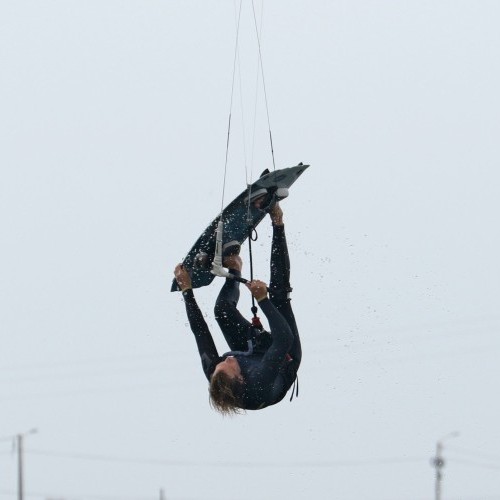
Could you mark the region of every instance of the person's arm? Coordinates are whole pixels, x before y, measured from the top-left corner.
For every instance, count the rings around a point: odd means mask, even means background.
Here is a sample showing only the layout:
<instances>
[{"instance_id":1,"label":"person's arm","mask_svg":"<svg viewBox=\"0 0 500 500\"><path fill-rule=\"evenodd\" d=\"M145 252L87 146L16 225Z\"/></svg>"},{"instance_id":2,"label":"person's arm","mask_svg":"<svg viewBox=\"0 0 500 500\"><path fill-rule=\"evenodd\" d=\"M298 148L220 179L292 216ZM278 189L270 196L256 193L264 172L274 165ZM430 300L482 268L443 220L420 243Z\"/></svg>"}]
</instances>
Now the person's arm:
<instances>
[{"instance_id":1,"label":"person's arm","mask_svg":"<svg viewBox=\"0 0 500 500\"><path fill-rule=\"evenodd\" d=\"M186 270L179 264L175 270L175 276L180 288L181 288L187 315L190 326L195 338L202 364L203 370L208 380L209 379L219 359L219 356L214 342L208 327L201 311L195 299L193 291L191 287L191 280Z\"/></svg>"},{"instance_id":2,"label":"person's arm","mask_svg":"<svg viewBox=\"0 0 500 500\"><path fill-rule=\"evenodd\" d=\"M261 362L261 372L265 382L272 383L286 360L286 357L293 343L294 337L289 325L281 313L276 308L267 296L267 287L265 283L258 281L254 281L247 285L251 292L258 301L261 308L268 320L273 341L271 346L266 352Z\"/></svg>"},{"instance_id":3,"label":"person's arm","mask_svg":"<svg viewBox=\"0 0 500 500\"><path fill-rule=\"evenodd\" d=\"M268 320L273 341L271 346L267 351L261 363L268 366L276 375L280 368L283 364L292 345L294 337L289 325L285 319L272 303L269 298L267 298L259 302L259 306L266 316Z\"/></svg>"}]
</instances>

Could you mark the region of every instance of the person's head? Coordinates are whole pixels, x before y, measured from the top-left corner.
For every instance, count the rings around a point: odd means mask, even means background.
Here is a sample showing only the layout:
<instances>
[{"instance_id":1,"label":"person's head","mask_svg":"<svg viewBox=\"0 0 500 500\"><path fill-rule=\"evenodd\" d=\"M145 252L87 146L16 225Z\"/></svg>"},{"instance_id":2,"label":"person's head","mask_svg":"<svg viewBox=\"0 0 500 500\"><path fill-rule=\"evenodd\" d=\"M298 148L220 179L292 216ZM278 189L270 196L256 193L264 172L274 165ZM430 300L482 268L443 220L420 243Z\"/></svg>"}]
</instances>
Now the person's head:
<instances>
[{"instance_id":1,"label":"person's head","mask_svg":"<svg viewBox=\"0 0 500 500\"><path fill-rule=\"evenodd\" d=\"M239 364L236 358L229 356L224 360L218 363L210 379L209 392L211 405L215 410L224 415L236 414L240 413L239 398L243 390L244 382Z\"/></svg>"}]
</instances>

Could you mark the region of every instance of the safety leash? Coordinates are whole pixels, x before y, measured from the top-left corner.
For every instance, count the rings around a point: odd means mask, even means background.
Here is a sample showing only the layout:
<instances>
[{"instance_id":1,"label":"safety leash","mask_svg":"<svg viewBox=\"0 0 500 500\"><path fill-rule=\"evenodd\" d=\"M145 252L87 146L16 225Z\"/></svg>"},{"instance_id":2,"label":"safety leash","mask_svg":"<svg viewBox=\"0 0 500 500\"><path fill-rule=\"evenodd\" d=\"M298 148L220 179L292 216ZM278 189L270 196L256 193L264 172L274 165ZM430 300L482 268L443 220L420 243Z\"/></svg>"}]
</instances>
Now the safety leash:
<instances>
[{"instance_id":1,"label":"safety leash","mask_svg":"<svg viewBox=\"0 0 500 500\"><path fill-rule=\"evenodd\" d=\"M249 229L248 242L249 240L249 251L250 273L250 281L253 281L253 260L252 245L252 241L257 241L258 237L258 234L255 227L251 226ZM258 309L256 305L255 297L252 294L252 304L251 311L253 315L252 320L252 326L261 329L263 328L260 319L257 315Z\"/></svg>"}]
</instances>

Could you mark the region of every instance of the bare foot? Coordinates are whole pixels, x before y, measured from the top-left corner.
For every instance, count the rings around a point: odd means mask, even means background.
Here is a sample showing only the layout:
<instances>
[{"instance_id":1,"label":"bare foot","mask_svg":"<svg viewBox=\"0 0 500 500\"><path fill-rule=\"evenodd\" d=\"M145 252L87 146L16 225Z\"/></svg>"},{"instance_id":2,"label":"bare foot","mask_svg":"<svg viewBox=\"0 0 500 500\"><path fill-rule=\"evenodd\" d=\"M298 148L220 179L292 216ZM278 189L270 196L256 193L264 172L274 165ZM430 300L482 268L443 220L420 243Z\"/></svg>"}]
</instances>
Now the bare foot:
<instances>
[{"instance_id":1,"label":"bare foot","mask_svg":"<svg viewBox=\"0 0 500 500\"><path fill-rule=\"evenodd\" d=\"M267 198L267 194L263 194L263 195L257 198L252 202L255 207L255 208L260 209L262 205L266 199Z\"/></svg>"},{"instance_id":2,"label":"bare foot","mask_svg":"<svg viewBox=\"0 0 500 500\"><path fill-rule=\"evenodd\" d=\"M283 218L283 212L279 204L279 202L276 202L270 212L270 216L272 221L272 225L277 226L282 226L284 225Z\"/></svg>"},{"instance_id":3,"label":"bare foot","mask_svg":"<svg viewBox=\"0 0 500 500\"><path fill-rule=\"evenodd\" d=\"M229 269L235 270L241 272L242 268L242 260L240 256L238 255L231 255L223 258L223 266Z\"/></svg>"}]
</instances>

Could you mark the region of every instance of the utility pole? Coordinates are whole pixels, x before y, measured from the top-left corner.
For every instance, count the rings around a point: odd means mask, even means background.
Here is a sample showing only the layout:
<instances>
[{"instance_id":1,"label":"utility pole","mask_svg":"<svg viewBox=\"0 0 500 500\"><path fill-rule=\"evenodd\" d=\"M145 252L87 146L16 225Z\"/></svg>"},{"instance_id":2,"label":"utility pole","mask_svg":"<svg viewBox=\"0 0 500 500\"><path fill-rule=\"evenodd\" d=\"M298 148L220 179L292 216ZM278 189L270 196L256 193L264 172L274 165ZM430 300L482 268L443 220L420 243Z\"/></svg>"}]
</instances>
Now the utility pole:
<instances>
[{"instance_id":1,"label":"utility pole","mask_svg":"<svg viewBox=\"0 0 500 500\"><path fill-rule=\"evenodd\" d=\"M446 463L442 457L442 444L439 440L436 445L436 455L433 460L433 464L435 468L435 500L441 500L441 487L442 473L442 469Z\"/></svg>"},{"instance_id":2,"label":"utility pole","mask_svg":"<svg viewBox=\"0 0 500 500\"><path fill-rule=\"evenodd\" d=\"M442 455L443 449L443 442L448 439L453 437L457 437L459 434L458 432L454 432L445 436L436 442L436 455L431 461L431 465L433 465L435 469L435 500L441 500L441 492L442 470L445 464L445 461Z\"/></svg>"},{"instance_id":3,"label":"utility pole","mask_svg":"<svg viewBox=\"0 0 500 500\"><path fill-rule=\"evenodd\" d=\"M16 439L18 459L18 494L17 496L18 500L24 500L24 486L23 463L23 445L24 437L27 435L36 433L38 431L35 429L31 429L30 431L16 435Z\"/></svg>"},{"instance_id":4,"label":"utility pole","mask_svg":"<svg viewBox=\"0 0 500 500\"><path fill-rule=\"evenodd\" d=\"M160 491L160 500L166 500L166 497L165 497L163 488L161 488Z\"/></svg>"},{"instance_id":5,"label":"utility pole","mask_svg":"<svg viewBox=\"0 0 500 500\"><path fill-rule=\"evenodd\" d=\"M23 435L19 433L16 437L17 446L18 462L18 500L23 500L24 496L23 486Z\"/></svg>"}]
</instances>

